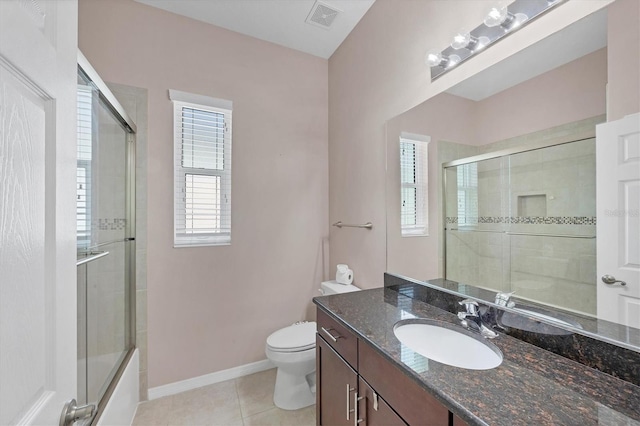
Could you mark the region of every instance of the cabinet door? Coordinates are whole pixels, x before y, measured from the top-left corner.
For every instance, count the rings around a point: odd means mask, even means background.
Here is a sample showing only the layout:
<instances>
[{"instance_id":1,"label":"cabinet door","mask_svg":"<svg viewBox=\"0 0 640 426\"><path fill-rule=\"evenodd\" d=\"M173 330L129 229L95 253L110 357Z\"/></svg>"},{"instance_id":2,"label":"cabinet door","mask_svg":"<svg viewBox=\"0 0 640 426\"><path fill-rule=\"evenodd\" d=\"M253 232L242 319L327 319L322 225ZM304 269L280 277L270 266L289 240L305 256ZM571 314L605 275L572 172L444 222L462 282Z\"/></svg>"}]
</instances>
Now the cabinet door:
<instances>
[{"instance_id":1,"label":"cabinet door","mask_svg":"<svg viewBox=\"0 0 640 426\"><path fill-rule=\"evenodd\" d=\"M316 358L317 390L316 394L317 402L317 425L333 426L353 425L355 412L354 401L357 390L357 374L321 337L316 336Z\"/></svg>"},{"instance_id":2,"label":"cabinet door","mask_svg":"<svg viewBox=\"0 0 640 426\"><path fill-rule=\"evenodd\" d=\"M378 392L382 395L391 407L410 425L449 426L449 410L427 391L406 375L397 367L392 364L381 355L371 346L360 341L358 348L358 358L359 374Z\"/></svg>"},{"instance_id":3,"label":"cabinet door","mask_svg":"<svg viewBox=\"0 0 640 426\"><path fill-rule=\"evenodd\" d=\"M368 426L406 426L406 424L389 406L368 384L365 380L359 377L359 391L358 395L362 398L359 402L358 407L358 419L363 421L360 424Z\"/></svg>"},{"instance_id":4,"label":"cabinet door","mask_svg":"<svg viewBox=\"0 0 640 426\"><path fill-rule=\"evenodd\" d=\"M453 415L453 426L468 426L466 422L464 422L461 418L456 415Z\"/></svg>"}]
</instances>

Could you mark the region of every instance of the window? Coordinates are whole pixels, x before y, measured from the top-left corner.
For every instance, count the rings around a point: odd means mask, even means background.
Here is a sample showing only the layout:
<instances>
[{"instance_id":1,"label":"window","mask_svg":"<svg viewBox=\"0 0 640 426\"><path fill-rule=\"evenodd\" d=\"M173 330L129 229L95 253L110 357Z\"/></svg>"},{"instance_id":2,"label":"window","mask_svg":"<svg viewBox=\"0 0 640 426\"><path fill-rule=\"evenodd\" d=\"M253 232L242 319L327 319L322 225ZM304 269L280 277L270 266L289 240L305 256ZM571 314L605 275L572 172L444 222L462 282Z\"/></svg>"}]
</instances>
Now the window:
<instances>
[{"instance_id":1,"label":"window","mask_svg":"<svg viewBox=\"0 0 640 426\"><path fill-rule=\"evenodd\" d=\"M427 136L409 134L402 132L400 139L401 208L400 212L402 236L424 236L428 234L428 143L431 139Z\"/></svg>"},{"instance_id":2,"label":"window","mask_svg":"<svg viewBox=\"0 0 640 426\"><path fill-rule=\"evenodd\" d=\"M457 166L457 199L458 221L458 226L475 225L478 223L478 163L470 163Z\"/></svg>"},{"instance_id":3,"label":"window","mask_svg":"<svg viewBox=\"0 0 640 426\"><path fill-rule=\"evenodd\" d=\"M174 247L217 245L231 244L231 133L232 102L223 100L171 90L170 97L174 105Z\"/></svg>"},{"instance_id":4,"label":"window","mask_svg":"<svg viewBox=\"0 0 640 426\"><path fill-rule=\"evenodd\" d=\"M76 214L77 220L77 246L85 248L91 245L91 213L92 149L93 132L92 117L92 113L93 93L90 87L82 85L78 85L77 92L77 178L76 182L77 188Z\"/></svg>"}]
</instances>

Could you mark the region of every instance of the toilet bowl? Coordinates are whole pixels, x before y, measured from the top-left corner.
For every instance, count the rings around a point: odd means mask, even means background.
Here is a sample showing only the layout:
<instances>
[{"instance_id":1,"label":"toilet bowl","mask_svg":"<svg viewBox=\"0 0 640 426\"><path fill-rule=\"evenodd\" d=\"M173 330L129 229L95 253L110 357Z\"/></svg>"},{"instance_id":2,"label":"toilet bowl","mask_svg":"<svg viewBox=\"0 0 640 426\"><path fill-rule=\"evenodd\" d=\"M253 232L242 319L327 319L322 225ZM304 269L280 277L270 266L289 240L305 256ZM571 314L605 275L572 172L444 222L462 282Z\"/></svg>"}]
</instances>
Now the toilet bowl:
<instances>
[{"instance_id":1,"label":"toilet bowl","mask_svg":"<svg viewBox=\"0 0 640 426\"><path fill-rule=\"evenodd\" d=\"M316 382L315 369L316 353L315 349L316 329L316 322L300 322L276 331L267 338L265 350L266 357L277 367L277 373L274 391L274 404L281 409L290 410L297 410L314 404L316 399L315 394ZM321 294L326 295L356 291L361 290L353 285L345 285L339 284L334 281L321 283Z\"/></svg>"},{"instance_id":2,"label":"toilet bowl","mask_svg":"<svg viewBox=\"0 0 640 426\"><path fill-rule=\"evenodd\" d=\"M267 358L278 367L274 392L274 404L281 409L294 410L306 407L315 403L315 344L316 322L306 322L295 324L276 331L268 337L265 351Z\"/></svg>"}]
</instances>

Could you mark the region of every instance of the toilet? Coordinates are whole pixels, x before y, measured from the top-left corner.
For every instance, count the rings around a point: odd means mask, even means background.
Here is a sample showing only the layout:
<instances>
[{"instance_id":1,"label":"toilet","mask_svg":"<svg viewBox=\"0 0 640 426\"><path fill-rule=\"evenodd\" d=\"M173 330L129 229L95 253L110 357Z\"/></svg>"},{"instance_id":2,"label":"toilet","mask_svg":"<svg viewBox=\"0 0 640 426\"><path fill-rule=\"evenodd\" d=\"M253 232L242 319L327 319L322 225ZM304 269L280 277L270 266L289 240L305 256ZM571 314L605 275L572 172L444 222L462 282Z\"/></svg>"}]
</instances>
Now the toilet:
<instances>
[{"instance_id":1,"label":"toilet","mask_svg":"<svg viewBox=\"0 0 640 426\"><path fill-rule=\"evenodd\" d=\"M315 360L316 356L315 349L316 322L299 322L289 326L285 327L274 332L267 338L265 352L267 357L277 368L277 373L274 391L274 404L281 409L290 410L296 410L315 404ZM320 292L324 295L353 292L360 290L357 286L340 284L335 281L322 282Z\"/></svg>"}]
</instances>

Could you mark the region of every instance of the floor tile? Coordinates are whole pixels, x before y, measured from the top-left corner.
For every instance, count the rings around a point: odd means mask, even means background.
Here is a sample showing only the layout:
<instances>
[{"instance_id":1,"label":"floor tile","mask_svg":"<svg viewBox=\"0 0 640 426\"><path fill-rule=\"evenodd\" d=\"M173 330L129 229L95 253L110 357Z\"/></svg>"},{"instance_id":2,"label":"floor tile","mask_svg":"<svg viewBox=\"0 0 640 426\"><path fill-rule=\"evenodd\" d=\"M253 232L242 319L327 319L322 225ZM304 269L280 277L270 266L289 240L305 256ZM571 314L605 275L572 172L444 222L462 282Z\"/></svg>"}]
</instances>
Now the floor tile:
<instances>
[{"instance_id":1,"label":"floor tile","mask_svg":"<svg viewBox=\"0 0 640 426\"><path fill-rule=\"evenodd\" d=\"M171 405L172 409L167 418L167 424L172 425L219 425L223 426L230 425L242 425L242 417L240 407L235 389L235 385L234 381L227 381L181 393L171 397Z\"/></svg>"},{"instance_id":2,"label":"floor tile","mask_svg":"<svg viewBox=\"0 0 640 426\"><path fill-rule=\"evenodd\" d=\"M296 426L315 426L315 405L299 410L293 411L281 410L273 405L273 389L275 384L276 370L274 369L236 379L211 385L139 404L132 426L229 426L257 425L266 426L287 425Z\"/></svg>"},{"instance_id":3,"label":"floor tile","mask_svg":"<svg viewBox=\"0 0 640 426\"><path fill-rule=\"evenodd\" d=\"M316 405L311 406L299 410L291 411L275 408L250 416L244 418L244 422L245 426L315 426L316 422Z\"/></svg>"},{"instance_id":4,"label":"floor tile","mask_svg":"<svg viewBox=\"0 0 640 426\"><path fill-rule=\"evenodd\" d=\"M276 369L271 369L265 371L236 379L236 387L243 418L274 408L273 397L276 373Z\"/></svg>"},{"instance_id":5,"label":"floor tile","mask_svg":"<svg viewBox=\"0 0 640 426\"><path fill-rule=\"evenodd\" d=\"M166 397L141 403L138 406L132 425L135 426L159 426L167 424L166 419L172 409L170 397Z\"/></svg>"}]
</instances>

